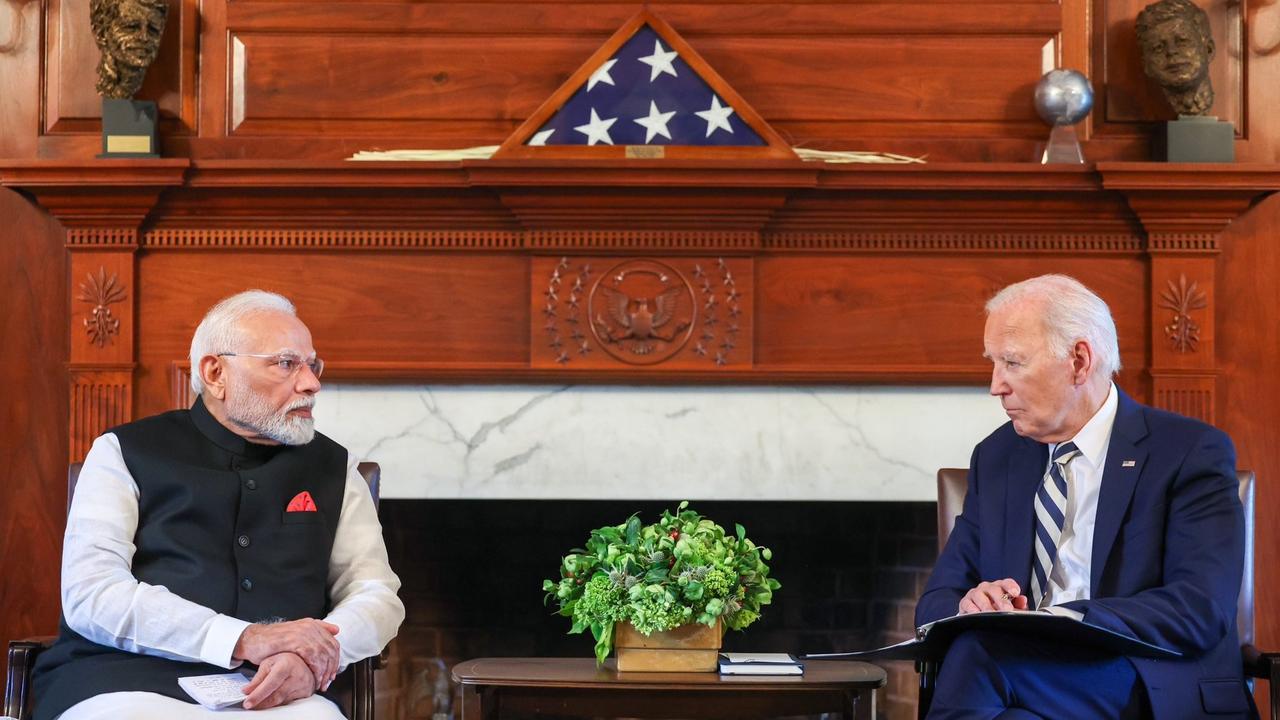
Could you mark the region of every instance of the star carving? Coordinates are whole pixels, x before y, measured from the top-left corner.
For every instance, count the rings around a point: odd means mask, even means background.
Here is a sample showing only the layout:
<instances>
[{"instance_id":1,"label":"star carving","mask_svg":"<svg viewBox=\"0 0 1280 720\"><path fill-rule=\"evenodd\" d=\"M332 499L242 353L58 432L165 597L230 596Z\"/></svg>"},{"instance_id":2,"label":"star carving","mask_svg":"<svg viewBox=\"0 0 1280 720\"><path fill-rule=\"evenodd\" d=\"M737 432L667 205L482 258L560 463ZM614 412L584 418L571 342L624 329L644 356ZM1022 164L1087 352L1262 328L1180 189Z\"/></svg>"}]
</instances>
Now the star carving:
<instances>
[{"instance_id":1,"label":"star carving","mask_svg":"<svg viewBox=\"0 0 1280 720\"><path fill-rule=\"evenodd\" d=\"M728 263L722 258L718 258L714 269L718 272L719 285L726 289L723 295L717 297L716 288L711 274L699 264L693 264L692 275L701 281L700 293L704 311L700 339L691 350L695 356L706 358L718 366L726 366L730 361L730 356L737 346L737 336L741 328L736 321L742 311L741 306L742 294L736 287L736 281L731 272ZM731 320L722 325L717 314L722 305Z\"/></svg>"}]
</instances>

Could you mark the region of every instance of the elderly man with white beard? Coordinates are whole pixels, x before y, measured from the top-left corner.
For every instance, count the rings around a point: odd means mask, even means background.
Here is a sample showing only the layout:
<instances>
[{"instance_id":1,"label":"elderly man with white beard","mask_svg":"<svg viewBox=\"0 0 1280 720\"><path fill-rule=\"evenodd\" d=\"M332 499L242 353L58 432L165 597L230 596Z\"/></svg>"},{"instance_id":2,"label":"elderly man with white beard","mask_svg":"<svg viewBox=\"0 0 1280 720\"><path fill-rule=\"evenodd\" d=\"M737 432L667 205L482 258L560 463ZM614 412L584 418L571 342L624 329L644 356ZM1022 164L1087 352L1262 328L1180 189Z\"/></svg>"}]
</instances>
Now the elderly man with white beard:
<instances>
[{"instance_id":1,"label":"elderly man with white beard","mask_svg":"<svg viewBox=\"0 0 1280 720\"><path fill-rule=\"evenodd\" d=\"M179 677L224 673L247 663L258 667L241 710L217 712L218 716L265 712L271 718L342 718L342 713L323 693L340 670L352 662L381 652L405 616L370 492L356 469L357 458L314 429L311 413L323 368L308 330L287 298L253 289L225 299L210 310L196 330L191 345L192 387L199 397L189 410L173 411L114 428L97 439L85 459L67 521L62 568L63 615L58 642L39 657L34 676L37 720L202 718L213 714L192 703L177 682Z\"/></svg>"}]
</instances>

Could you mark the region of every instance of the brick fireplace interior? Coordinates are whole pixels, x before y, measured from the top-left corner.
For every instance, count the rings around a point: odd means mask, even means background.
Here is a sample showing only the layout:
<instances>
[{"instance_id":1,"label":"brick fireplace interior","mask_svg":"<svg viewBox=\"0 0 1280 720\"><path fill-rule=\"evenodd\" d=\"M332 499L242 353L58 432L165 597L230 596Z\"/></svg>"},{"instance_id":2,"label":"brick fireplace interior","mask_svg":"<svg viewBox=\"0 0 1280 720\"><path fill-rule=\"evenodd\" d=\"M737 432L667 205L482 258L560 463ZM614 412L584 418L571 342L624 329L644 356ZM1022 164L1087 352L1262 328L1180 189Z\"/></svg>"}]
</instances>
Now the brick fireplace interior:
<instances>
[{"instance_id":1,"label":"brick fireplace interior","mask_svg":"<svg viewBox=\"0 0 1280 720\"><path fill-rule=\"evenodd\" d=\"M677 502L548 500L385 500L380 511L392 564L404 583L401 592L409 617L392 646L389 668L379 675L379 716L443 720L459 717L459 688L449 680L449 669L460 660L489 656L591 656L591 636L568 636L569 622L543 603L542 579L555 577L561 556L585 543L592 528L622 522L635 511L648 523ZM935 504L923 502L832 502L696 501L691 506L722 525L743 524L752 540L773 550L772 575L783 584L759 621L743 632L726 632L724 649L741 651L822 652L869 648L905 639L912 633L914 604L936 556ZM908 663L889 663L889 684L878 696L880 717L905 720L914 717L916 675Z\"/></svg>"}]
</instances>

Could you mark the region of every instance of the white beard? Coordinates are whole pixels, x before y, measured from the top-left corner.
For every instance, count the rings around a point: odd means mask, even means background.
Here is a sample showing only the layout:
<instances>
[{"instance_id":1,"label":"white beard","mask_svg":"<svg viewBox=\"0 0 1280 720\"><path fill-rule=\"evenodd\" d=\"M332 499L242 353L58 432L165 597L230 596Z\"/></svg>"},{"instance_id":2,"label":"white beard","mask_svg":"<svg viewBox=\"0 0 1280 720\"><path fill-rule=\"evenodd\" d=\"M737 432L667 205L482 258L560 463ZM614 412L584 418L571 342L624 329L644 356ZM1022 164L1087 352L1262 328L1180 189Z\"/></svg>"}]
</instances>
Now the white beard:
<instances>
[{"instance_id":1,"label":"white beard","mask_svg":"<svg viewBox=\"0 0 1280 720\"><path fill-rule=\"evenodd\" d=\"M285 445L305 445L314 439L314 418L290 416L289 412L297 409L314 407L314 399L310 399L299 401L277 413L261 395L245 390L243 400L232 400L239 393L234 393L232 386L228 384L227 400L225 404L229 420L240 427Z\"/></svg>"}]
</instances>

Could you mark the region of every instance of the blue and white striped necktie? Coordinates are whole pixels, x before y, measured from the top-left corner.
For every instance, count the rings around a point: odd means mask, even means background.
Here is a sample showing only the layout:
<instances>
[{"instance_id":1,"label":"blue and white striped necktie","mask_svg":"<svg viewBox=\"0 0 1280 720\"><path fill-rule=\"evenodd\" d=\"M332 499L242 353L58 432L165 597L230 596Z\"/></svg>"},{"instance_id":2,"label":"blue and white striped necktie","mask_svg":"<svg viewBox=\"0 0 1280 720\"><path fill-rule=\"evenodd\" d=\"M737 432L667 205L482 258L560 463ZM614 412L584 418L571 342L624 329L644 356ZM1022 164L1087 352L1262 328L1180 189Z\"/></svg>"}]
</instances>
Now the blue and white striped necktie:
<instances>
[{"instance_id":1,"label":"blue and white striped necktie","mask_svg":"<svg viewBox=\"0 0 1280 720\"><path fill-rule=\"evenodd\" d=\"M1068 442L1056 446L1049 468L1035 497L1036 523L1030 601L1032 610L1039 608L1049 587L1049 579L1056 561L1059 541L1064 525L1068 494L1068 487L1065 474L1067 464L1080 452L1074 443Z\"/></svg>"}]
</instances>

